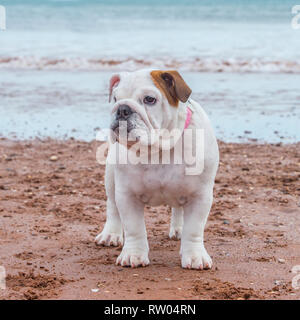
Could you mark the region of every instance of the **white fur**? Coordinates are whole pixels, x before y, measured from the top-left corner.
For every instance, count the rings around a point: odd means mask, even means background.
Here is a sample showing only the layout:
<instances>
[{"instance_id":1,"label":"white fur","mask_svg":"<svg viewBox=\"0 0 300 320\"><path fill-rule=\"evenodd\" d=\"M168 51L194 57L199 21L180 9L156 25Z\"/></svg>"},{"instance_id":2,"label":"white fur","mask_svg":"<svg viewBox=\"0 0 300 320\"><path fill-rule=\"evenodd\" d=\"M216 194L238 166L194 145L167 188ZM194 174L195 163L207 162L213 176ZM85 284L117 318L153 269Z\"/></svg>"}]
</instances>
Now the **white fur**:
<instances>
[{"instance_id":1,"label":"white fur","mask_svg":"<svg viewBox=\"0 0 300 320\"><path fill-rule=\"evenodd\" d=\"M120 73L120 84L112 91L117 100L112 106L112 120L119 105L126 103L137 112L139 120L135 120L137 126L142 126L147 130L165 128L170 130L177 128L183 131L186 114L186 105L192 106L193 111L192 120L188 128L194 128L204 129L204 169L201 175L185 175L186 164L140 164L136 165L130 164L107 164L105 179L106 190L108 199L107 204L107 219L104 229L96 238L96 244L113 245L123 244L123 230L124 232L124 245L121 253L115 262L120 265L133 267L149 265L148 253L149 249L144 218L144 208L146 204L156 206L165 204L172 207L171 223L169 236L173 239L181 239L181 246L180 251L182 267L196 269L211 268L212 261L204 246L204 230L206 222L213 200L213 185L219 161L219 155L217 143L209 120L206 114L199 104L190 99L187 103L180 103L178 107L170 106L165 96L154 84L151 78L149 70L143 70L131 73ZM156 106L146 106L142 103L144 95L156 95L157 101ZM115 156L116 146L125 148L116 142L110 146L108 159Z\"/></svg>"}]
</instances>

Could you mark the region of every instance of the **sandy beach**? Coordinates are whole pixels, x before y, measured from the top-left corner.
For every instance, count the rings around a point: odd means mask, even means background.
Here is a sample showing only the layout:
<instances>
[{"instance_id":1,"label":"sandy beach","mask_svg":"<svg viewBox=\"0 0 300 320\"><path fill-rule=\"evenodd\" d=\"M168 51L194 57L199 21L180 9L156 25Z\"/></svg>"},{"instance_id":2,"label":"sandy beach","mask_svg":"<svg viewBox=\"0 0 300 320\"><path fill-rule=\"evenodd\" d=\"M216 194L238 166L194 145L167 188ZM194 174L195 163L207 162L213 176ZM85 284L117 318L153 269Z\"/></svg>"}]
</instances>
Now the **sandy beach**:
<instances>
[{"instance_id":1,"label":"sandy beach","mask_svg":"<svg viewBox=\"0 0 300 320\"><path fill-rule=\"evenodd\" d=\"M1 0L0 20L0 300L101 299L169 299L300 300L300 102L299 84L300 64L300 30L295 24L300 9L293 0L244 1L228 0L193 1L179 0L96 0L40 1ZM170 207L145 207L145 215L150 251L150 266L143 268L124 268L114 265L122 247L97 247L93 239L102 229L106 220L105 167L96 162L96 151L101 142L97 138L99 131L110 127L111 117L109 98L109 83L113 74L138 70L144 68L158 70L177 70L192 90L191 98L200 104L209 117L220 147L220 164L215 183L213 206L205 230L205 245L213 261L213 269L204 271L182 269L179 254L180 241L169 240ZM123 96L136 99L134 91ZM142 104L145 97L135 100Z\"/></svg>"},{"instance_id":2,"label":"sandy beach","mask_svg":"<svg viewBox=\"0 0 300 320\"><path fill-rule=\"evenodd\" d=\"M221 161L215 185L215 198L206 229L206 246L214 262L212 270L205 271L185 270L180 267L179 242L167 239L171 211L168 207L144 208L150 248L150 266L143 268L124 268L113 265L121 249L96 246L93 241L105 222L106 198L103 182L104 168L97 163L95 156L99 142L84 142L73 139L64 140L38 139L27 141L14 141L2 137L0 144L0 259L7 272L6 290L0 290L0 299L296 299L300 299L300 292L291 286L294 275L291 271L294 265L300 265L300 188L299 184L300 170L300 144L264 144L252 143L238 144L220 142Z\"/></svg>"}]
</instances>

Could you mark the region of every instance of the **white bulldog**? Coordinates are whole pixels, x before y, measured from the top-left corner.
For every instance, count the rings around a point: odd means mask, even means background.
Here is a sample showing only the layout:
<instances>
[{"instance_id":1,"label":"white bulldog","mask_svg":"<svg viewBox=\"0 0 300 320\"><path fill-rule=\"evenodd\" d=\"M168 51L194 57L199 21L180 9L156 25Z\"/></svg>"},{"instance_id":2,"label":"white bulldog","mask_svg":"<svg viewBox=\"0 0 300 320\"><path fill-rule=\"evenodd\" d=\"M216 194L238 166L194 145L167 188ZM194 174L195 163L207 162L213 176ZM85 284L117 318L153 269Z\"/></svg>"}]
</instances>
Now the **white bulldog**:
<instances>
[{"instance_id":1,"label":"white bulldog","mask_svg":"<svg viewBox=\"0 0 300 320\"><path fill-rule=\"evenodd\" d=\"M217 142L209 120L201 106L190 98L191 90L177 71L144 70L133 72L126 72L114 75L110 81L110 101L113 101L111 112L112 119L111 124L112 138L107 158L105 181L107 197L107 221L101 233L96 237L95 242L99 245L112 246L123 245L123 230L124 232L124 245L121 253L115 263L119 265L135 267L149 265L148 255L149 249L144 218L144 205L168 205L172 207L171 225L169 235L170 239L181 239L181 246L180 251L182 267L190 269L204 269L211 268L212 261L204 246L204 228L212 205L214 181L219 161L219 154ZM202 172L187 171L193 165L178 161L178 152L176 147L182 139L173 139L169 146L170 160L168 165L162 161L164 149L159 145L154 153L150 150L158 141L153 142L150 138L152 131L157 129L178 130L181 138L185 136L188 129L195 133L196 129L202 129L201 147L204 152L202 156ZM128 145L119 139L120 123L125 123L129 137L144 146L158 157L159 161L153 164L150 155L146 156L150 163L131 163L123 164L115 160L118 152L122 149L128 151L128 156L132 153L136 153L136 148L131 150L132 143L128 141ZM184 148L190 150L196 146L198 137L193 134L191 140L184 140ZM183 151L180 158L184 159ZM146 135L141 135L142 130Z\"/></svg>"}]
</instances>

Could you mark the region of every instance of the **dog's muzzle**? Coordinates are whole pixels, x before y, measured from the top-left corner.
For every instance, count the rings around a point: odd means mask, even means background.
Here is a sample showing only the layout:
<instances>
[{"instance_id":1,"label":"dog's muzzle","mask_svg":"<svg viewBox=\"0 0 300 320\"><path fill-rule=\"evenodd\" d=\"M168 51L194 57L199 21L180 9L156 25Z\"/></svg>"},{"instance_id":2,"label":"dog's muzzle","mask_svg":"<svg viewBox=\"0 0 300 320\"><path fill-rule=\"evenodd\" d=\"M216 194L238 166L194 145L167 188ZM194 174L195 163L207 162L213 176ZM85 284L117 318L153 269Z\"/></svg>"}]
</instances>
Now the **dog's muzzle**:
<instances>
[{"instance_id":1,"label":"dog's muzzle","mask_svg":"<svg viewBox=\"0 0 300 320\"><path fill-rule=\"evenodd\" d=\"M125 104L123 104L118 107L118 108L115 115L115 118L111 125L111 129L114 131L119 128L119 122L122 121L128 121L130 117L135 111L127 105ZM129 132L132 128L132 126L129 122L127 125L127 132Z\"/></svg>"},{"instance_id":2,"label":"dog's muzzle","mask_svg":"<svg viewBox=\"0 0 300 320\"><path fill-rule=\"evenodd\" d=\"M116 115L116 120L119 121L125 121L130 117L133 112L133 111L128 105L124 104L125 105L120 105L117 110Z\"/></svg>"}]
</instances>

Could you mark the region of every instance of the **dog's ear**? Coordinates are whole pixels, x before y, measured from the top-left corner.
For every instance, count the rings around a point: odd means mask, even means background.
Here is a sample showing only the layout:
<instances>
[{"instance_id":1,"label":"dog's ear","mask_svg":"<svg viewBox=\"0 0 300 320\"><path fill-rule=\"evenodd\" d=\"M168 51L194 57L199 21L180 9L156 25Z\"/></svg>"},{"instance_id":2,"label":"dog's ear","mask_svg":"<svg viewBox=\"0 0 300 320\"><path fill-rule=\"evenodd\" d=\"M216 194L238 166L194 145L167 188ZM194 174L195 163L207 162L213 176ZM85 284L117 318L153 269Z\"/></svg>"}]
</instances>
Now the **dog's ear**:
<instances>
[{"instance_id":1,"label":"dog's ear","mask_svg":"<svg viewBox=\"0 0 300 320\"><path fill-rule=\"evenodd\" d=\"M170 105L174 106L178 106L179 101L183 102L187 101L192 91L191 90L178 72L174 70L168 71L155 70L151 72L151 76L154 83L166 96Z\"/></svg>"},{"instance_id":2,"label":"dog's ear","mask_svg":"<svg viewBox=\"0 0 300 320\"><path fill-rule=\"evenodd\" d=\"M116 74L112 76L110 80L109 87L109 102L111 102L111 98L113 89L118 86L118 85L120 81L120 75L118 74Z\"/></svg>"}]
</instances>

